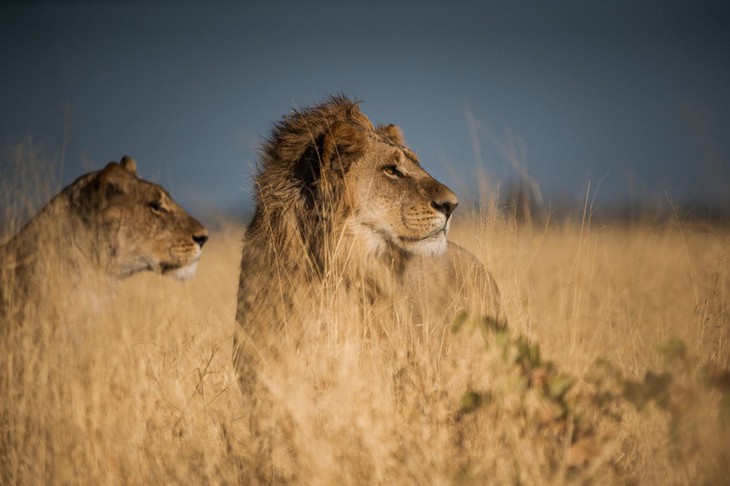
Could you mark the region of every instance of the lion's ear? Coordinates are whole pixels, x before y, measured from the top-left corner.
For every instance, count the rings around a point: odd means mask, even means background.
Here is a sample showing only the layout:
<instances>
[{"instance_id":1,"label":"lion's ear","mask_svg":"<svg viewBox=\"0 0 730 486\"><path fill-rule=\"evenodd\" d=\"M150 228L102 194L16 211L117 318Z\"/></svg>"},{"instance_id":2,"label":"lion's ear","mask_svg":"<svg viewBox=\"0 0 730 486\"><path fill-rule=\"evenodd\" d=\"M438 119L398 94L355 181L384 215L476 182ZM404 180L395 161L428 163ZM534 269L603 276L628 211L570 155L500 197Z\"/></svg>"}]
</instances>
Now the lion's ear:
<instances>
[{"instance_id":1,"label":"lion's ear","mask_svg":"<svg viewBox=\"0 0 730 486\"><path fill-rule=\"evenodd\" d=\"M404 140L403 135L401 130L398 126L391 124L383 127L379 127L379 130L392 142L399 145L404 145Z\"/></svg>"},{"instance_id":2,"label":"lion's ear","mask_svg":"<svg viewBox=\"0 0 730 486\"><path fill-rule=\"evenodd\" d=\"M137 174L137 170L136 161L132 158L124 154L120 162L121 167L130 173L136 176Z\"/></svg>"},{"instance_id":3,"label":"lion's ear","mask_svg":"<svg viewBox=\"0 0 730 486\"><path fill-rule=\"evenodd\" d=\"M129 179L131 176L129 169L122 164L114 162L109 162L99 174L97 180L99 191L99 195L102 199L107 198L116 194L126 194L128 191Z\"/></svg>"},{"instance_id":4,"label":"lion's ear","mask_svg":"<svg viewBox=\"0 0 730 486\"><path fill-rule=\"evenodd\" d=\"M360 129L347 122L337 122L330 127L323 139L321 157L323 170L332 169L344 172L348 169L352 161L360 157L364 154L366 147L366 134Z\"/></svg>"}]
</instances>

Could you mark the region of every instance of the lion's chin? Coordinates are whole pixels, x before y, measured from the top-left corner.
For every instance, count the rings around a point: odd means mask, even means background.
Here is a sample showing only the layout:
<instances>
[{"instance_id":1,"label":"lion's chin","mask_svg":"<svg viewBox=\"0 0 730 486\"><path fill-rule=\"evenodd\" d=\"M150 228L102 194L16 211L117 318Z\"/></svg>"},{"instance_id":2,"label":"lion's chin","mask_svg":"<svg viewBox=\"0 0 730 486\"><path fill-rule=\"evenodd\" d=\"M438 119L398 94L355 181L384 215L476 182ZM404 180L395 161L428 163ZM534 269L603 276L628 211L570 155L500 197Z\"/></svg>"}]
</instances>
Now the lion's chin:
<instances>
[{"instance_id":1,"label":"lion's chin","mask_svg":"<svg viewBox=\"0 0 730 486\"><path fill-rule=\"evenodd\" d=\"M377 229L373 224L350 224L349 229L351 236L363 243L365 254L380 256L387 253L390 249L395 248L407 253L422 256L439 256L446 252L448 245L446 234L448 226L423 238L404 237L398 236L386 229Z\"/></svg>"},{"instance_id":2,"label":"lion's chin","mask_svg":"<svg viewBox=\"0 0 730 486\"><path fill-rule=\"evenodd\" d=\"M438 256L445 253L448 245L445 231L439 231L439 232L423 239L417 240L411 240L401 239L400 244L404 250L416 255L423 256Z\"/></svg>"},{"instance_id":3,"label":"lion's chin","mask_svg":"<svg viewBox=\"0 0 730 486\"><path fill-rule=\"evenodd\" d=\"M191 278L195 275L197 270L198 260L195 261L185 266L177 267L169 265L161 265L161 272L163 275L170 276L178 280L182 281L187 280Z\"/></svg>"},{"instance_id":4,"label":"lion's chin","mask_svg":"<svg viewBox=\"0 0 730 486\"><path fill-rule=\"evenodd\" d=\"M186 266L179 268L173 272L172 276L177 279L182 281L187 280L193 277L196 274L198 262L196 259L196 261Z\"/></svg>"}]
</instances>

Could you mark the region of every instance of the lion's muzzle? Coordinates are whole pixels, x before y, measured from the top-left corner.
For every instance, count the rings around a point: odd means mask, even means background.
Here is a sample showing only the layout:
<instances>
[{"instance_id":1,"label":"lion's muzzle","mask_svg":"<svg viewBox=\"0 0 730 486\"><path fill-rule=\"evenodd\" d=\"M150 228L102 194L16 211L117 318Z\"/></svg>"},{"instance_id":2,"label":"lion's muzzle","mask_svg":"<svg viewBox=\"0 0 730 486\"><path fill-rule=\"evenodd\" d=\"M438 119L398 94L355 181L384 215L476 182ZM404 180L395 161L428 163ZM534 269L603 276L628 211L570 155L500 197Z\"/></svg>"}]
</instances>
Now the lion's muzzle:
<instances>
[{"instance_id":1,"label":"lion's muzzle","mask_svg":"<svg viewBox=\"0 0 730 486\"><path fill-rule=\"evenodd\" d=\"M433 209L442 214L448 219L451 215L458 205L458 199L452 190L443 184L429 176L419 181L419 189L424 195L430 199L430 204Z\"/></svg>"},{"instance_id":2,"label":"lion's muzzle","mask_svg":"<svg viewBox=\"0 0 730 486\"><path fill-rule=\"evenodd\" d=\"M207 231L204 230L194 235L193 234L192 238L195 243L202 249L202 248L209 238Z\"/></svg>"}]
</instances>

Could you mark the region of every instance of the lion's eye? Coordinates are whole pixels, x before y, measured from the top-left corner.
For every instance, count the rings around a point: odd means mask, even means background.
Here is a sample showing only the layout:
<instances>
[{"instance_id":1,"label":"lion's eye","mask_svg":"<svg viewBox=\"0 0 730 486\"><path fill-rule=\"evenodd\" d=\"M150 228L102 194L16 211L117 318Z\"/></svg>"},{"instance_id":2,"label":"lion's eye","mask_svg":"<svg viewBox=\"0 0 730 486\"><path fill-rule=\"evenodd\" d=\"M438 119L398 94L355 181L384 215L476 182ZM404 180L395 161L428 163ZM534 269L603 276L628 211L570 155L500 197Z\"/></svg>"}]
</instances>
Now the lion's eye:
<instances>
[{"instance_id":1,"label":"lion's eye","mask_svg":"<svg viewBox=\"0 0 730 486\"><path fill-rule=\"evenodd\" d=\"M392 178L397 178L402 176L403 174L399 171L395 165L387 165L382 168L383 172L388 176Z\"/></svg>"},{"instance_id":2,"label":"lion's eye","mask_svg":"<svg viewBox=\"0 0 730 486\"><path fill-rule=\"evenodd\" d=\"M166 211L166 210L159 201L153 201L148 204L148 206L153 210L151 211L161 213Z\"/></svg>"}]
</instances>

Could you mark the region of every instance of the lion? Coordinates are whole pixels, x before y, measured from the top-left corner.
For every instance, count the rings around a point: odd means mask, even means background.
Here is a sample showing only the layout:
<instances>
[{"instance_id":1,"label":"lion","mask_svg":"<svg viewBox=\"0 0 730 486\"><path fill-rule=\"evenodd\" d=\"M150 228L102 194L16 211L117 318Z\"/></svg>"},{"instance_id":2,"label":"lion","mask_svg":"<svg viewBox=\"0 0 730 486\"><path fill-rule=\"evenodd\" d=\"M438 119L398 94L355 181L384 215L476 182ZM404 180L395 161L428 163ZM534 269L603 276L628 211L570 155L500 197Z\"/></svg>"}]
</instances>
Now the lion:
<instances>
[{"instance_id":1,"label":"lion","mask_svg":"<svg viewBox=\"0 0 730 486\"><path fill-rule=\"evenodd\" d=\"M433 334L443 333L459 310L499 317L499 293L493 277L473 255L446 238L458 200L453 191L428 174L413 151L405 145L400 129L394 125L375 127L359 108L359 104L343 96L334 96L318 106L294 111L274 126L272 135L264 142L255 183L255 211L244 236L238 293L233 359L243 395L261 395L259 375L268 360L276 360L284 351L297 349L306 329L326 329L329 318L352 322L378 314L392 320L406 315L414 321L440 323L429 328Z\"/></svg>"},{"instance_id":2,"label":"lion","mask_svg":"<svg viewBox=\"0 0 730 486\"><path fill-rule=\"evenodd\" d=\"M18 308L44 298L46 292L65 288L65 293L72 296L75 285L86 282L91 288L100 282L116 281L143 271L150 271L184 280L193 276L208 236L206 228L179 206L163 188L138 176L135 161L125 155L119 163L111 162L102 170L85 174L63 189L8 242L0 248L0 303L5 309Z\"/></svg>"}]
</instances>

